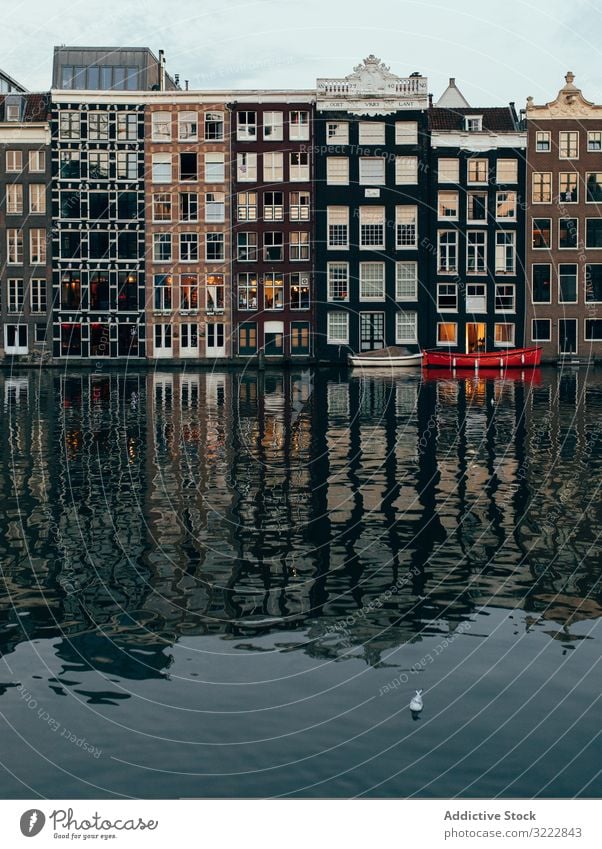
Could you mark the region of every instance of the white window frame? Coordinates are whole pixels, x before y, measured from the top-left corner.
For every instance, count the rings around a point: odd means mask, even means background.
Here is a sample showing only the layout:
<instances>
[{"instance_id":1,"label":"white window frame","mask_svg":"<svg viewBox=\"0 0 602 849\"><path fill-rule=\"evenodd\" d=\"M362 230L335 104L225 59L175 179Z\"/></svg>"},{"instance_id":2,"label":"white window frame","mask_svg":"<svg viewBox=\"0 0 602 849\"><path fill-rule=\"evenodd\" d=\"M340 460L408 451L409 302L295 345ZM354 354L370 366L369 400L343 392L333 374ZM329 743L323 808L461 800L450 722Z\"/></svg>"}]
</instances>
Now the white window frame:
<instances>
[{"instance_id":1,"label":"white window frame","mask_svg":"<svg viewBox=\"0 0 602 849\"><path fill-rule=\"evenodd\" d=\"M396 185L416 185L418 182L418 157L414 156L396 155L395 160L395 181Z\"/></svg>"},{"instance_id":2,"label":"white window frame","mask_svg":"<svg viewBox=\"0 0 602 849\"><path fill-rule=\"evenodd\" d=\"M496 163L496 183L504 185L509 184L514 184L518 182L518 159L514 158L499 158Z\"/></svg>"},{"instance_id":3,"label":"white window frame","mask_svg":"<svg viewBox=\"0 0 602 849\"><path fill-rule=\"evenodd\" d=\"M532 318L531 323L531 341L538 342L551 342L551 318ZM548 330L546 338L534 335L535 331L535 322L541 322L545 321L547 324Z\"/></svg>"},{"instance_id":4,"label":"white window frame","mask_svg":"<svg viewBox=\"0 0 602 849\"><path fill-rule=\"evenodd\" d=\"M155 111L151 113L151 140L155 143L168 143L172 141L172 114L168 111Z\"/></svg>"},{"instance_id":5,"label":"white window frame","mask_svg":"<svg viewBox=\"0 0 602 849\"><path fill-rule=\"evenodd\" d=\"M395 208L395 244L396 250L414 250L418 248L418 207L415 205L397 205ZM413 241L408 241L407 236L413 232Z\"/></svg>"},{"instance_id":6,"label":"white window frame","mask_svg":"<svg viewBox=\"0 0 602 849\"><path fill-rule=\"evenodd\" d=\"M386 297L386 271L384 262L360 262L359 267L359 298L360 302L384 302Z\"/></svg>"},{"instance_id":7,"label":"white window frame","mask_svg":"<svg viewBox=\"0 0 602 849\"><path fill-rule=\"evenodd\" d=\"M395 145L416 145L418 142L418 123L415 121L395 121Z\"/></svg>"},{"instance_id":8,"label":"white window frame","mask_svg":"<svg viewBox=\"0 0 602 849\"><path fill-rule=\"evenodd\" d=\"M326 167L326 179L327 185L349 185L349 158L341 156L327 156Z\"/></svg>"},{"instance_id":9,"label":"white window frame","mask_svg":"<svg viewBox=\"0 0 602 849\"><path fill-rule=\"evenodd\" d=\"M413 311L397 311L395 315L395 334L396 344L400 345L407 344L418 344L417 331L417 312ZM399 332L404 326L412 331L409 335L405 335Z\"/></svg>"},{"instance_id":10,"label":"white window frame","mask_svg":"<svg viewBox=\"0 0 602 849\"><path fill-rule=\"evenodd\" d=\"M151 156L151 162L152 182L156 184L161 183L167 184L173 182L173 158L171 153L153 153Z\"/></svg>"},{"instance_id":11,"label":"white window frame","mask_svg":"<svg viewBox=\"0 0 602 849\"><path fill-rule=\"evenodd\" d=\"M327 145L349 145L349 121L328 121L326 127L326 141Z\"/></svg>"},{"instance_id":12,"label":"white window frame","mask_svg":"<svg viewBox=\"0 0 602 849\"><path fill-rule=\"evenodd\" d=\"M263 153L263 179L265 183L283 182L284 178L284 160L282 152L272 151Z\"/></svg>"},{"instance_id":13,"label":"white window frame","mask_svg":"<svg viewBox=\"0 0 602 849\"><path fill-rule=\"evenodd\" d=\"M344 311L329 311L327 314L327 344L334 345L349 345L349 313ZM333 324L335 324L335 318L344 332L342 335L333 336Z\"/></svg>"},{"instance_id":14,"label":"white window frame","mask_svg":"<svg viewBox=\"0 0 602 849\"><path fill-rule=\"evenodd\" d=\"M396 301L418 301L418 263L415 261L396 261Z\"/></svg>"},{"instance_id":15,"label":"white window frame","mask_svg":"<svg viewBox=\"0 0 602 849\"><path fill-rule=\"evenodd\" d=\"M327 298L328 302L349 302L349 262L327 262ZM345 297L336 297L336 290L344 284L346 295Z\"/></svg>"},{"instance_id":16,"label":"white window frame","mask_svg":"<svg viewBox=\"0 0 602 849\"><path fill-rule=\"evenodd\" d=\"M360 145L373 145L377 144L381 145L385 145L385 122L379 121L358 121L358 137Z\"/></svg>"},{"instance_id":17,"label":"white window frame","mask_svg":"<svg viewBox=\"0 0 602 849\"><path fill-rule=\"evenodd\" d=\"M329 206L327 209L327 250L347 250L349 246L349 207L345 206ZM332 239L335 235L342 240Z\"/></svg>"},{"instance_id":18,"label":"white window frame","mask_svg":"<svg viewBox=\"0 0 602 849\"><path fill-rule=\"evenodd\" d=\"M459 158L439 158L437 165L437 173L438 183L447 183L458 184L460 179L459 173L460 167L460 163Z\"/></svg>"},{"instance_id":19,"label":"white window frame","mask_svg":"<svg viewBox=\"0 0 602 849\"><path fill-rule=\"evenodd\" d=\"M178 140L189 142L199 140L198 127L198 111L189 110L177 112ZM205 116L211 113L205 113Z\"/></svg>"},{"instance_id":20,"label":"white window frame","mask_svg":"<svg viewBox=\"0 0 602 849\"><path fill-rule=\"evenodd\" d=\"M496 322L494 325L494 347L499 348L512 348L515 346L516 330L516 325L511 322ZM509 341L499 342L496 337L497 328L503 326L512 328L512 339Z\"/></svg>"},{"instance_id":21,"label":"white window frame","mask_svg":"<svg viewBox=\"0 0 602 849\"><path fill-rule=\"evenodd\" d=\"M257 153L253 152L239 152L237 155L237 182L257 182Z\"/></svg>"},{"instance_id":22,"label":"white window frame","mask_svg":"<svg viewBox=\"0 0 602 849\"><path fill-rule=\"evenodd\" d=\"M360 233L359 246L359 250L382 250L385 246L385 231L386 227L385 210L385 206L359 206L359 229ZM382 237L379 242L373 241L366 241L366 237L372 233L375 237L379 235L379 231L375 229L372 232L364 228L380 228L380 234Z\"/></svg>"},{"instance_id":23,"label":"white window frame","mask_svg":"<svg viewBox=\"0 0 602 849\"><path fill-rule=\"evenodd\" d=\"M263 111L263 139L269 141L282 141L284 137L284 115L282 111Z\"/></svg>"}]
</instances>

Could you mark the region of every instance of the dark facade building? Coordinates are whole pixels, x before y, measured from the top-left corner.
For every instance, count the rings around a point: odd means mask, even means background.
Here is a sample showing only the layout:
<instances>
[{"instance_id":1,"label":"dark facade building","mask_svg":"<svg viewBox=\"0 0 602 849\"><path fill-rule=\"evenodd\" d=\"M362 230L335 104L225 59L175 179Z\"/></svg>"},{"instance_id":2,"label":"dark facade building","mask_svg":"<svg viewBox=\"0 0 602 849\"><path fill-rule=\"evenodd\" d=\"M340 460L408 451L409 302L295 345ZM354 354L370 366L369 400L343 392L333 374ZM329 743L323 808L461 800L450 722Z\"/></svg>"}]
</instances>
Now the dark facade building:
<instances>
[{"instance_id":1,"label":"dark facade building","mask_svg":"<svg viewBox=\"0 0 602 849\"><path fill-rule=\"evenodd\" d=\"M2 325L0 349L5 357L41 354L45 351L51 297L51 239L49 94L13 93L0 96L0 314Z\"/></svg>"},{"instance_id":2,"label":"dark facade building","mask_svg":"<svg viewBox=\"0 0 602 849\"><path fill-rule=\"evenodd\" d=\"M159 58L155 56L149 48L129 48L60 46L54 48L52 88L85 91L125 91L174 90L179 86L165 71L165 59L163 51L159 51Z\"/></svg>"},{"instance_id":3,"label":"dark facade building","mask_svg":"<svg viewBox=\"0 0 602 849\"><path fill-rule=\"evenodd\" d=\"M428 258L429 314L426 331L421 337L422 347L469 353L523 346L525 287L524 250L525 213L525 157L526 135L521 129L513 104L505 108L472 108L468 106L445 107L439 104L464 100L450 80L450 87L438 104L429 110L429 229L419 246Z\"/></svg>"},{"instance_id":4,"label":"dark facade building","mask_svg":"<svg viewBox=\"0 0 602 849\"><path fill-rule=\"evenodd\" d=\"M269 92L260 97L241 92L232 104L232 257L234 352L244 358L263 352L266 357L309 357L313 352L313 255L312 238L314 221L312 140L313 136L313 99L308 92Z\"/></svg>"},{"instance_id":5,"label":"dark facade building","mask_svg":"<svg viewBox=\"0 0 602 849\"><path fill-rule=\"evenodd\" d=\"M395 75L374 56L370 56L343 79L318 79L316 110L316 286L317 308L316 341L319 359L327 361L344 360L349 352L363 352L398 344L416 352L427 331L426 324L428 314L427 255L418 248L429 224L426 168L428 152L428 106L427 79L416 73L404 79Z\"/></svg>"},{"instance_id":6,"label":"dark facade building","mask_svg":"<svg viewBox=\"0 0 602 849\"><path fill-rule=\"evenodd\" d=\"M529 230L527 248L527 333L530 342L542 346L544 360L553 361L566 359L593 360L602 358L602 106L587 101L574 83L574 75L568 72L565 84L554 101L537 106L530 97L527 101L526 118L528 145L528 190Z\"/></svg>"}]
</instances>

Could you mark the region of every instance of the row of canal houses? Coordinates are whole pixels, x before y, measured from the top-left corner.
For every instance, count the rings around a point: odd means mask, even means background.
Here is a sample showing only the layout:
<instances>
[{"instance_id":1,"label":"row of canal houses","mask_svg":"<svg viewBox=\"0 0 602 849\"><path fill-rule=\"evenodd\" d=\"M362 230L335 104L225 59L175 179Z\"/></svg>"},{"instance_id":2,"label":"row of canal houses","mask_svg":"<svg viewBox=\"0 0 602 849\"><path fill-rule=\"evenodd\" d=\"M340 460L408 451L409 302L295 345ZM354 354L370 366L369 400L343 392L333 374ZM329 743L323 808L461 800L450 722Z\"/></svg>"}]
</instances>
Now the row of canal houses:
<instances>
[{"instance_id":1,"label":"row of canal houses","mask_svg":"<svg viewBox=\"0 0 602 849\"><path fill-rule=\"evenodd\" d=\"M592 360L602 357L602 107L586 101L570 73L554 101L536 106L531 98L519 115L515 107L471 107L453 80L435 102L422 75L398 76L372 54L341 79L319 79L312 90L192 91L167 74L164 55L144 48L108 49L55 47L52 91L34 94L0 73L0 246L2 354L11 361L181 360L342 362L348 354L394 345L472 352L539 344L547 361Z\"/></svg>"}]
</instances>

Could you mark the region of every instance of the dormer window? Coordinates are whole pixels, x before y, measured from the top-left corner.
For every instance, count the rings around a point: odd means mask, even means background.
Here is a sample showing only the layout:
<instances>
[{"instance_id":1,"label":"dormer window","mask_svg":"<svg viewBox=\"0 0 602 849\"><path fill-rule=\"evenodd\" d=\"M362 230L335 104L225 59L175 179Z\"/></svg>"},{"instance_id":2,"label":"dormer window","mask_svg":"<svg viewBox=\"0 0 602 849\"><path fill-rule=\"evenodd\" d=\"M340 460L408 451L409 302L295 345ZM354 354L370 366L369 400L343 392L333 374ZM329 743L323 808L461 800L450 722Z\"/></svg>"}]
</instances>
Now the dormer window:
<instances>
[{"instance_id":1,"label":"dormer window","mask_svg":"<svg viewBox=\"0 0 602 849\"><path fill-rule=\"evenodd\" d=\"M21 98L17 96L8 96L5 101L5 120L8 122L16 122L21 120Z\"/></svg>"},{"instance_id":2,"label":"dormer window","mask_svg":"<svg viewBox=\"0 0 602 849\"><path fill-rule=\"evenodd\" d=\"M468 116L465 116L465 130L468 132L478 132L482 131L482 116L478 115L472 115Z\"/></svg>"}]
</instances>

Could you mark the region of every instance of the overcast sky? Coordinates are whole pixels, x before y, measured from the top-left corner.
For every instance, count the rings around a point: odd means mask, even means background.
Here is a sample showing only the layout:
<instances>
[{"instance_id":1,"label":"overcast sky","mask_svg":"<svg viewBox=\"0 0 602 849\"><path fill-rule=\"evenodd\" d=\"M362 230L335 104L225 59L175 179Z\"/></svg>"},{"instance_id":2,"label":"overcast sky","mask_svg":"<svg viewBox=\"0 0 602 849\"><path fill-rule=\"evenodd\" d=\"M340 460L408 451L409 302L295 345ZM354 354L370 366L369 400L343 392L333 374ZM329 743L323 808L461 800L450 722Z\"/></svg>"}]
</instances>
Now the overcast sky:
<instances>
[{"instance_id":1,"label":"overcast sky","mask_svg":"<svg viewBox=\"0 0 602 849\"><path fill-rule=\"evenodd\" d=\"M0 67L32 91L50 87L53 45L145 46L166 51L168 71L190 81L190 88L270 87L313 88L317 76L344 76L369 53L375 54L402 77L416 70L429 77L429 88L437 99L452 75L472 106L500 105L514 100L520 109L530 93L538 103L554 98L568 69L573 71L587 98L602 103L601 51L602 11L594 6L599 0L450 0L264 0L210 2L206 0L100 0L19 0L3 6L3 20L0 32Z\"/></svg>"}]
</instances>

